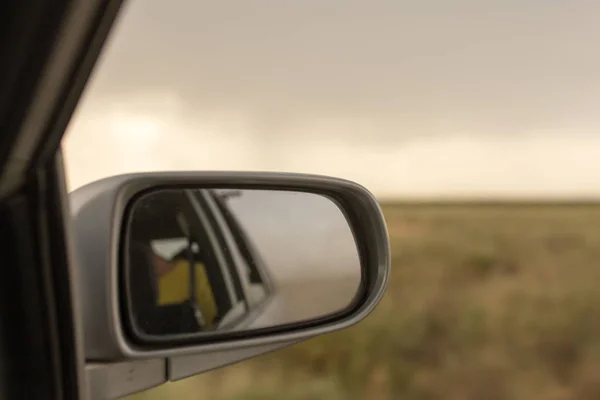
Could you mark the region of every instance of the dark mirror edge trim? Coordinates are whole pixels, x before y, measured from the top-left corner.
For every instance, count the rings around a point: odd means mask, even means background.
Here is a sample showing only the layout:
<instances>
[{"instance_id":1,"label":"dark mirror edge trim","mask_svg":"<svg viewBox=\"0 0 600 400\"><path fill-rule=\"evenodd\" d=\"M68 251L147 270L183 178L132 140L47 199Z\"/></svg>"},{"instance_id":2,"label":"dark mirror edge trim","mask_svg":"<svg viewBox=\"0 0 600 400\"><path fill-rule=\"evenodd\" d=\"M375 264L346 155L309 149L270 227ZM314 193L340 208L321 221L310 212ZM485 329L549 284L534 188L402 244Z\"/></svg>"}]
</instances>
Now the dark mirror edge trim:
<instances>
[{"instance_id":1,"label":"dark mirror edge trim","mask_svg":"<svg viewBox=\"0 0 600 400\"><path fill-rule=\"evenodd\" d=\"M147 334L141 331L135 322L131 310L131 303L126 295L131 288L128 274L127 259L122 249L119 254L119 261L126 266L119 271L119 278L123 283L119 284L121 315L127 315L127 319L122 321L126 333L129 340L136 345L149 350L153 350L157 348L171 348L183 345L212 343L221 342L288 332L300 329L307 329L342 320L356 312L368 298L368 283L370 278L367 273L368 251L361 238L356 226L360 215L353 215L354 209L345 196L334 189L326 190L301 187L283 188L279 186L265 186L252 185L248 187L238 187L242 190L269 190L303 192L322 196L334 202L343 214L351 229L359 255L361 267L361 281L354 296L346 307L342 310L309 320L243 331L173 335L166 338ZM138 192L128 199L128 204L123 213L121 236L121 249L127 248L129 243L127 233L130 226L131 209L136 200L152 192L170 189L219 189L223 186L219 184L203 185L197 184L189 185L154 186Z\"/></svg>"}]
</instances>

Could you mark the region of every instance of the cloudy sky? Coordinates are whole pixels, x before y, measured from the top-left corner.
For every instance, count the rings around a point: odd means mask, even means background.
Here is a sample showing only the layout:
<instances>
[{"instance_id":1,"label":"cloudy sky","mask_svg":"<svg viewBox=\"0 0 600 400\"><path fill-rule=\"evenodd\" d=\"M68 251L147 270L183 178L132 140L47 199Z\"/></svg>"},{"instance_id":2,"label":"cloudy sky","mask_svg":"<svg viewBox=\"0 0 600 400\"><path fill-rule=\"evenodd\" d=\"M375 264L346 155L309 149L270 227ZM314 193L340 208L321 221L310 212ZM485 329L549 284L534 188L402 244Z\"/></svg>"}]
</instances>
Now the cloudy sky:
<instances>
[{"instance_id":1,"label":"cloudy sky","mask_svg":"<svg viewBox=\"0 0 600 400\"><path fill-rule=\"evenodd\" d=\"M264 259L266 265L271 267L275 279L288 280L291 272L295 280L299 276L313 278L322 275L321 279L334 280L341 276L346 280L354 280L356 289L360 282L361 272L359 255L352 232L344 215L335 203L326 197L310 193L291 192L281 191L245 190L239 198L232 198L227 201L228 206Z\"/></svg>"},{"instance_id":2,"label":"cloudy sky","mask_svg":"<svg viewBox=\"0 0 600 400\"><path fill-rule=\"evenodd\" d=\"M129 0L73 120L64 143L71 189L104 176L133 171L164 170L260 170L320 173L357 180L381 198L435 196L600 196L600 16L600 2L592 0L411 0Z\"/></svg>"}]
</instances>

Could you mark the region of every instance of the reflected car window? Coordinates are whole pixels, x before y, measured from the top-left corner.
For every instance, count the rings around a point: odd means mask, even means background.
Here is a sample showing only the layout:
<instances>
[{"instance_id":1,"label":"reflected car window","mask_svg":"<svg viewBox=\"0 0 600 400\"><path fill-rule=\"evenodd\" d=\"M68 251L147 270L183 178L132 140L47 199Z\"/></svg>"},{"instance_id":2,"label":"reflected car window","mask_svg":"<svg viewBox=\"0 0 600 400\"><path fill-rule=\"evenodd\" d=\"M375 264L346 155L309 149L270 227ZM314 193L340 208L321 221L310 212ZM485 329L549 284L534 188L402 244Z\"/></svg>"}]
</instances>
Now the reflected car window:
<instances>
[{"instance_id":1,"label":"reflected car window","mask_svg":"<svg viewBox=\"0 0 600 400\"><path fill-rule=\"evenodd\" d=\"M217 194L213 192L211 195L223 217L232 235L244 263L245 276L243 277L247 282L249 300L252 305L256 305L267 297L269 290L266 286L260 264L262 261L259 257L259 255L251 240L227 205L227 201Z\"/></svg>"}]
</instances>

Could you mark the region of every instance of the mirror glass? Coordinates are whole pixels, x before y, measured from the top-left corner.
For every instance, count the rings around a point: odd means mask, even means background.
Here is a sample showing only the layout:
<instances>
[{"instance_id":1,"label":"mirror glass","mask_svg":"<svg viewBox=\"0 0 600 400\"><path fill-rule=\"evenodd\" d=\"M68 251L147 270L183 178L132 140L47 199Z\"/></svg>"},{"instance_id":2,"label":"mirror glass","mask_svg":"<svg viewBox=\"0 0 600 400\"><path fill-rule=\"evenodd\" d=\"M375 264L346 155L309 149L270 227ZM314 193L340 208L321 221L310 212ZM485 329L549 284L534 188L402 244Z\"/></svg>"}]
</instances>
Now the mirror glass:
<instances>
[{"instance_id":1,"label":"mirror glass","mask_svg":"<svg viewBox=\"0 0 600 400\"><path fill-rule=\"evenodd\" d=\"M259 329L309 321L343 311L350 305L358 293L361 281L361 263L353 232L343 212L333 200L321 194L278 190L188 189L166 189L145 193L132 204L128 218L125 246L125 288L134 329L137 335L152 337Z\"/></svg>"}]
</instances>

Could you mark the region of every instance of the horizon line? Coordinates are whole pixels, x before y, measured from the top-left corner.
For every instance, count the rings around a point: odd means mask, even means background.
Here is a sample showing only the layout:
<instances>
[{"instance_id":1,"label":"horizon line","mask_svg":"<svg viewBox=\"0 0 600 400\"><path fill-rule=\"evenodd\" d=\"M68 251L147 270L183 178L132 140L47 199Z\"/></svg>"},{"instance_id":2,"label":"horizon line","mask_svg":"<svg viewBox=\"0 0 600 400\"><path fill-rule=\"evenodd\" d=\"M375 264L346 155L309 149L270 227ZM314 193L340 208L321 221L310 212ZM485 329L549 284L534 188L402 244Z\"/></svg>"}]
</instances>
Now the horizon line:
<instances>
[{"instance_id":1,"label":"horizon line","mask_svg":"<svg viewBox=\"0 0 600 400\"><path fill-rule=\"evenodd\" d=\"M507 197L452 196L374 196L380 204L424 205L508 205L512 204L519 205L600 205L600 196L589 197L573 196L557 196L551 197L547 196L533 197L517 197Z\"/></svg>"}]
</instances>

